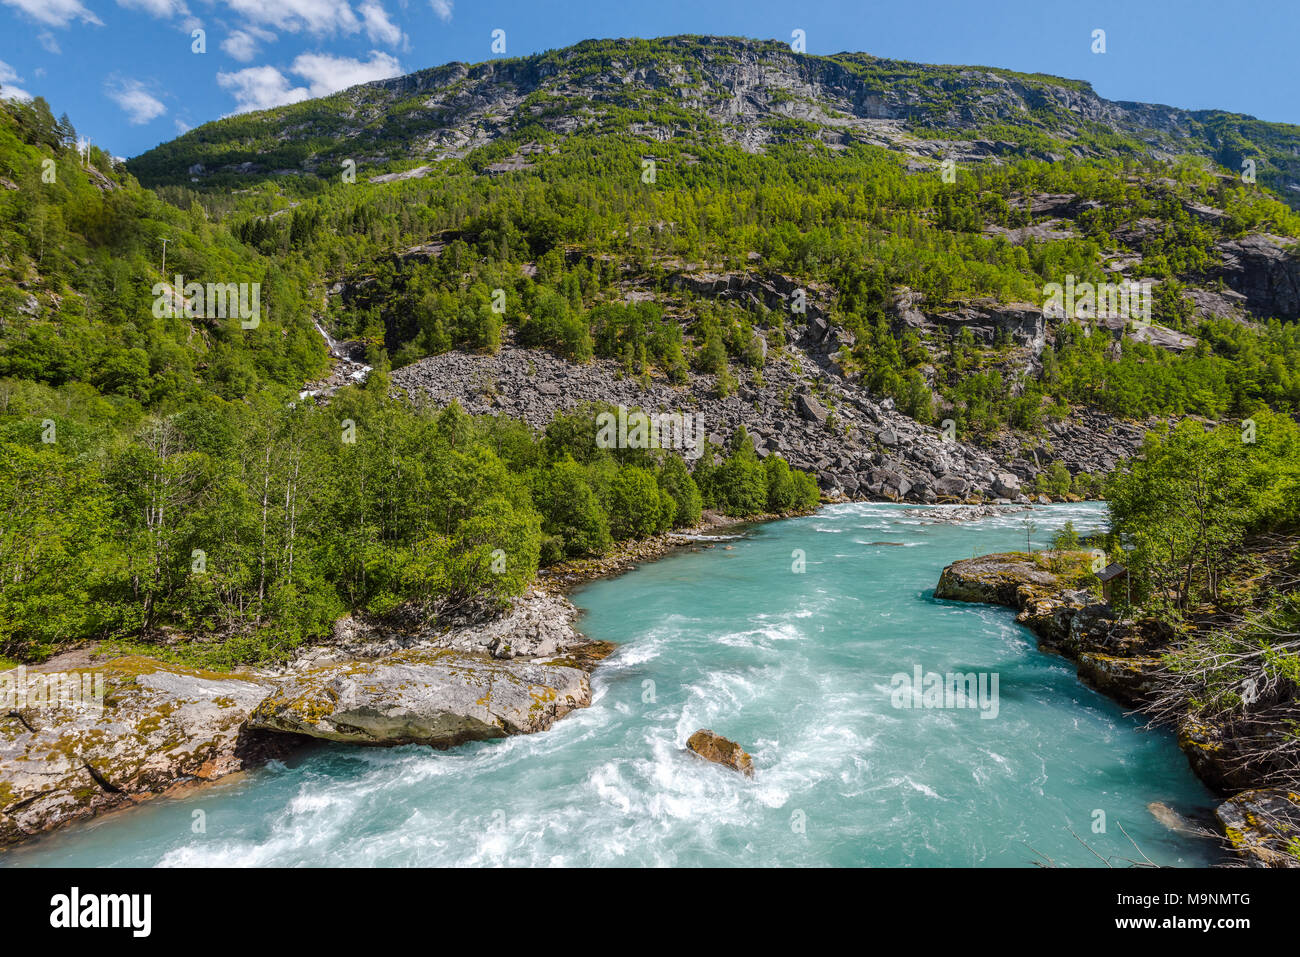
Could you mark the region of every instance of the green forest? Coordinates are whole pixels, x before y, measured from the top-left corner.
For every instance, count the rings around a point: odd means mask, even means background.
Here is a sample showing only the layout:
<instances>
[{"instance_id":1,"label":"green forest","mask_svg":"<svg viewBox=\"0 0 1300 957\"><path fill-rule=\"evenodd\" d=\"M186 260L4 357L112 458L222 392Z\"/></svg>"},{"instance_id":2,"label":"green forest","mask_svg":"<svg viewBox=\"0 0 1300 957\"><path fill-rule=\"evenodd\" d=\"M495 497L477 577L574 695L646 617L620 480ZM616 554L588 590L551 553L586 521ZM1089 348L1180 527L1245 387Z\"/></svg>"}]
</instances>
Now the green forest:
<instances>
[{"instance_id":1,"label":"green forest","mask_svg":"<svg viewBox=\"0 0 1300 957\"><path fill-rule=\"evenodd\" d=\"M504 599L525 589L541 567L699 522L703 508L738 517L805 510L818 503L816 482L775 456L760 460L742 432L692 466L671 452L596 448L593 409L558 418L544 431L391 397L389 370L455 349L494 353L507 338L581 362L611 357L629 374L684 384L693 371L715 375L724 395L797 338L801 316L691 296L670 281L689 266L793 276L854 344L835 357L841 371L924 424L949 417L975 439L1008 430L1032 439L1082 405L1133 418L1191 415L1214 421L1300 411L1300 335L1294 322L1195 319L1183 284L1203 279L1215 241L1257 230L1300 237L1300 214L1197 157L1166 165L1135 155L1050 162L1023 157L961 170L954 183L910 169L898 153L860 144L834 151L791 130L790 140L753 154L704 131L688 142L647 143L627 132L629 120L680 121L672 106L637 102L610 109L594 127L562 140L523 120L505 138L404 180L370 183L371 176L416 168L415 161L313 175L188 184L160 174L180 145L123 167L101 151L78 152L73 124L39 99L0 107L0 493L0 656L33 661L86 638L152 643L216 666L283 656L348 612L381 616L412 605L431 617L470 601ZM1007 368L1012 342L978 343L968 333L935 342L898 327L893 309L899 289L913 290L932 309L968 301L1039 302L1043 285L1069 272L1082 281L1107 281L1101 261L1119 245L1161 283L1153 321L1198 339L1181 354L1065 323L1042 353L1040 373L1018 377ZM260 284L263 318L252 330L231 321L154 314L155 286L174 277ZM372 377L320 404L297 393L330 367L314 317L339 338L364 342ZM1033 225L1028 200L1037 193L1072 194L1088 205L1071 237L1014 243L984 228ZM1174 580L1155 541L1136 545L1156 594ZM1115 481L1118 527L1156 529ZM254 142L256 119L236 116L204 129ZM1238 536L1289 521L1280 509L1239 518ZM535 144L521 172L487 173L525 144ZM1208 202L1226 214L1209 224L1188 211ZM1088 476L1050 479L1092 493ZM1153 220L1129 246L1114 238ZM328 98L289 110L330 111ZM1185 601L1207 570L1183 582ZM154 178L147 189L128 170Z\"/></svg>"},{"instance_id":2,"label":"green forest","mask_svg":"<svg viewBox=\"0 0 1300 957\"><path fill-rule=\"evenodd\" d=\"M457 407L419 408L389 396L382 344L366 386L343 389L327 406L296 397L303 382L327 368L324 344L311 325L311 262L304 257L277 257L241 240L194 201L181 210L115 170L100 153L79 158L70 121L55 121L40 99L29 105L6 102L0 116L0 174L17 188L3 190L6 316L0 353L0 655L19 661L39 661L68 644L100 638L212 666L285 658L299 643L324 635L344 613L384 616L401 607L432 619L467 602L499 601L522 592L545 565L699 523L704 507L736 517L807 510L819 501L816 483L775 456L761 462L743 431L691 470L678 454L662 450L597 448L595 408L559 417L541 434L503 418L471 418ZM265 320L252 330L229 320L156 319L151 309L163 236L168 238L168 272L262 282ZM54 162L54 182L41 183L46 158Z\"/></svg>"},{"instance_id":3,"label":"green forest","mask_svg":"<svg viewBox=\"0 0 1300 957\"><path fill-rule=\"evenodd\" d=\"M233 235L268 256L365 285L330 301L331 321L340 334L382 346L395 367L455 348L495 349L505 328L518 331L520 343L549 348L580 362L594 355L619 359L636 375L648 369L678 382L688 369L716 372L729 362L739 371L762 369L757 337L778 348L797 336L799 317L700 300L668 288L669 278L690 262L735 272L752 266L799 278L857 344L840 358L843 369L923 423L950 416L977 437L1007 426L1031 433L1078 403L1126 416L1244 415L1261 408L1300 409L1300 333L1281 320L1247 326L1229 319L1195 318L1184 284L1205 278L1215 241L1255 230L1300 237L1300 215L1262 190L1231 179L1192 158L1173 167L1143 159L1045 162L1031 159L974 167L948 185L938 175L917 176L895 152L863 145L833 152L818 144L792 143L755 155L721 144L655 144L655 183L641 182L646 143L616 128L619 116L601 136L574 136L537 155L527 173L487 176L481 170L524 143L549 138L534 124L461 160L442 161L436 175L373 186L332 175L261 184L230 219ZM1126 337L1117 345L1081 326L1065 327L1043 357L1043 373L1012 388L1002 349L957 336L924 345L892 318L895 291L906 287L936 310L973 299L1037 303L1044 285L1070 273L1080 281L1107 282L1101 262L1125 231L1154 218L1161 226L1126 251L1140 256L1145 273L1160 281L1152 322L1197 337L1196 347L1178 354ZM983 229L1031 225L1027 198L1037 193L1073 194L1085 205L1078 236L1017 244ZM183 204L225 203L227 198L165 185L159 193ZM1193 202L1224 209L1224 220L1208 225L1188 210ZM629 283L651 290L657 303L625 304ZM441 248L436 256L402 253L432 241ZM491 308L496 289L506 291L504 313ZM920 373L936 366L931 386Z\"/></svg>"}]
</instances>

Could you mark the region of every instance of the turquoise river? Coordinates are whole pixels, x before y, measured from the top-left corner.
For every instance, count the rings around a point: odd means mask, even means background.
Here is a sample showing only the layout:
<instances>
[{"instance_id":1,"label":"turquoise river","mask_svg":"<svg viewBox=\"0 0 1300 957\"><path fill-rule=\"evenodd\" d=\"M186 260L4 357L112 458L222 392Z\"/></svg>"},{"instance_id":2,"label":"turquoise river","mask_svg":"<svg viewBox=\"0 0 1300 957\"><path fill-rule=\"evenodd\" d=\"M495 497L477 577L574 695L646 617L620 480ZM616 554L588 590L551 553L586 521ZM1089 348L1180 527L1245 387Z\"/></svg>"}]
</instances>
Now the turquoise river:
<instances>
[{"instance_id":1,"label":"turquoise river","mask_svg":"<svg viewBox=\"0 0 1300 957\"><path fill-rule=\"evenodd\" d=\"M944 564L976 554L1044 545L1067 518L1083 532L1105 522L1104 505L1059 505L962 524L933 522L934 509L880 504L828 506L812 516L753 527L736 540L684 551L575 592L586 634L620 644L593 676L593 704L542 733L438 751L412 746L390 749L321 745L251 773L90 822L0 856L0 865L289 865L676 865L1003 866L1124 864L1129 858L1183 866L1205 865L1221 857L1215 843L1169 830L1147 807L1156 801L1195 821L1214 806L1168 732L1144 730L1143 720L1079 683L1069 662L1041 651L1008 609L937 601L932 592ZM981 707L902 708L894 688L916 670L997 676L997 694ZM736 739L753 754L757 774L750 780L684 752L685 740L699 727Z\"/></svg>"}]
</instances>

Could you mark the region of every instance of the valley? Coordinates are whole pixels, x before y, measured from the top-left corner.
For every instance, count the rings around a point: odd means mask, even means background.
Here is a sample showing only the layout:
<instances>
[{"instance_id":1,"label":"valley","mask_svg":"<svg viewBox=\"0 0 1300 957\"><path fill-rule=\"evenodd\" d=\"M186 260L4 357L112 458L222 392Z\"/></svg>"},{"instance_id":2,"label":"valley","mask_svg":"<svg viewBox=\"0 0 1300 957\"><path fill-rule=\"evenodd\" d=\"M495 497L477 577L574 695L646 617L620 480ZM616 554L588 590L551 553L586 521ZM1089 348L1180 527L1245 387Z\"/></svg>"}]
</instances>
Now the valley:
<instances>
[{"instance_id":1,"label":"valley","mask_svg":"<svg viewBox=\"0 0 1300 957\"><path fill-rule=\"evenodd\" d=\"M11 844L181 786L253 771L255 819L293 829L295 799L344 757L308 757L277 783L278 762L305 742L467 748L461 808L483 803L501 753L518 774L554 774L566 799L639 807L682 842L680 852L617 815L601 818L621 849L592 852L555 835L540 844L566 863L750 863L736 848L669 819L650 793L655 774L686 803L721 801L760 833L771 862L809 863L764 815L835 771L861 796L878 786L822 737L826 727L890 755L886 807L926 851L861 840L841 799L818 791L859 863L1027 863L1012 844L1079 816L1053 784L1023 825L1003 816L989 844L968 798L932 833L914 796L960 795L955 779L916 777L871 722L906 722L872 696L891 674L965 663L961 621L978 622L980 654L1007 665L1000 687L1014 726L1049 751L1069 727L1066 675L993 610L954 609L946 600L1010 604L1052 652L1068 646L1086 680L1162 729L1148 737L1109 699L1087 697L1085 721L1119 748L1123 814L1140 817L1161 863L1294 865L1300 647L1300 127L1227 112L1105 100L1083 81L989 67L929 66L854 53L814 56L770 40L677 36L583 42L531 56L441 66L202 124L125 162L89 145L42 98L0 100L0 674L108 673L108 714L47 716L16 706L0 724L0 787L0 842ZM681 767L674 746L704 727L656 710L647 732L601 696L632 693L640 663L668 657L663 634L680 637L687 658L652 673L688 688L689 714L755 735L756 776L783 782L759 801ZM1000 812L1034 780L1034 758L999 721L976 719L952 765L983 782ZM967 550L1024 545L1023 561L1078 565L1054 592L950 588ZM394 848L399 822L386 821L372 863L541 863L540 850L519 845ZM602 434L602 421L640 411L693 424L667 448ZM252 852L242 832L221 850L160 845L133 832L131 861L218 861ZM352 840L371 772L351 766L331 781L345 812L328 840ZM805 748L792 758L771 719L731 713L720 702L770 703L800 701L792 727ZM1215 803L1225 848L1184 841L1165 798L1207 823ZM275 864L334 863L333 851L292 839L265 852ZM616 619L618 587L645 598L654 634ZM632 573L575 593L594 596L589 625L558 591L615 572ZM679 585L701 603L715 589L735 628L676 603ZM898 742L940 733L949 716L917 713ZM402 753L401 774L441 776L446 762ZM238 290L241 309L201 309L204 290ZM819 637L829 632L869 663L865 678ZM53 857L102 864L106 857L55 842ZM600 763L568 739L599 732ZM1097 737L1071 745L1104 762Z\"/></svg>"}]
</instances>

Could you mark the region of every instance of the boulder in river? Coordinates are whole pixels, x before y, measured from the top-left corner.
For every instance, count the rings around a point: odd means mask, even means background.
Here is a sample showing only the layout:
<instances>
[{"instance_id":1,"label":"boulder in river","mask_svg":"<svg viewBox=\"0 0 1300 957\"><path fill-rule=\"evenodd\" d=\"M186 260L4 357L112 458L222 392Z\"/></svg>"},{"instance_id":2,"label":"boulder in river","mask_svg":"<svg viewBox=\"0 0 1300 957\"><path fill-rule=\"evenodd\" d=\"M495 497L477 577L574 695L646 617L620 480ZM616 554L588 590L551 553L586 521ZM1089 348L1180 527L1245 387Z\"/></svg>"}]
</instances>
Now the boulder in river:
<instances>
[{"instance_id":1,"label":"boulder in river","mask_svg":"<svg viewBox=\"0 0 1300 957\"><path fill-rule=\"evenodd\" d=\"M257 707L249 721L250 727L283 732L294 732L328 740L377 745L423 744L444 748L463 742L544 730L569 711L591 703L587 673L575 666L518 660L498 660L486 654L443 649L412 649L373 660L331 664L289 676Z\"/></svg>"},{"instance_id":2,"label":"boulder in river","mask_svg":"<svg viewBox=\"0 0 1300 957\"><path fill-rule=\"evenodd\" d=\"M703 758L736 770L747 776L753 777L752 757L737 744L707 729L701 729L692 734L687 743L688 749Z\"/></svg>"},{"instance_id":3,"label":"boulder in river","mask_svg":"<svg viewBox=\"0 0 1300 957\"><path fill-rule=\"evenodd\" d=\"M1156 820L1173 832L1186 837L1201 838L1211 838L1215 836L1213 832L1205 827L1194 823L1163 802L1155 801L1147 804L1148 810Z\"/></svg>"}]
</instances>

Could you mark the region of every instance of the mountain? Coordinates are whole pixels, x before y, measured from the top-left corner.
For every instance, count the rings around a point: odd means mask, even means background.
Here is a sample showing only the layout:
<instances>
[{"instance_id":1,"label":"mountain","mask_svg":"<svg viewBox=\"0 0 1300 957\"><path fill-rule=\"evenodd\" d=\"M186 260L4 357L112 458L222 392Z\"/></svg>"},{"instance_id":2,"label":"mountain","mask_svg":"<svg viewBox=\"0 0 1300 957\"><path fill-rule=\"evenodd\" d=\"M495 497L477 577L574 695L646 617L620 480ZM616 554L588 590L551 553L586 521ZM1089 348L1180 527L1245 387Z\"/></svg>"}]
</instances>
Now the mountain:
<instances>
[{"instance_id":1,"label":"mountain","mask_svg":"<svg viewBox=\"0 0 1300 957\"><path fill-rule=\"evenodd\" d=\"M984 67L924 65L851 53L823 56L795 53L784 43L733 38L684 36L652 40L589 40L559 51L473 65L454 63L348 89L330 97L206 124L129 162L129 168L144 184L225 183L229 178L336 171L346 157L371 165L417 158L435 161L461 157L500 141L582 131L630 131L649 141L718 139L754 152L774 143L812 139L838 150L856 142L886 146L909 155L964 162L987 157L1112 157L1144 154L1166 160L1185 154L1204 156L1233 171L1252 158L1258 179L1294 204L1300 204L1300 127L1217 110L1190 111L1165 106L1105 100L1084 81Z\"/></svg>"},{"instance_id":2,"label":"mountain","mask_svg":"<svg viewBox=\"0 0 1300 957\"><path fill-rule=\"evenodd\" d=\"M354 88L331 97L207 124L128 163L139 179L199 203L240 195L228 222L235 235L267 256L304 254L327 279L323 321L342 342L340 373L311 392L344 383L365 350L381 347L399 388L456 400L473 412L503 411L539 426L581 396L635 401L624 379L647 378L642 399L667 408L688 396L708 412L716 442L743 425L762 454L781 453L835 494L928 498L953 494L1009 495L1023 483L1084 494L1157 422L1192 414L1210 418L1300 407L1295 318L1300 317L1300 218L1278 199L1295 201L1300 128L1225 113L1106 101L1081 82L997 69L909 64L853 53L810 57L777 42L708 37L591 41L542 55L470 65L456 63ZM1079 322L1044 308L1045 289L1078 285L1145 289L1145 315ZM539 346L578 368L517 354ZM518 369L547 369L535 390Z\"/></svg>"},{"instance_id":3,"label":"mountain","mask_svg":"<svg viewBox=\"0 0 1300 957\"><path fill-rule=\"evenodd\" d=\"M57 489L0 543L0 655L36 659L72 636L153 640L176 631L220 634L212 645L180 644L206 663L274 657L330 631L338 615L440 614L463 603L518 595L541 566L592 556L698 521L703 508L738 517L806 508L819 498L975 504L1091 498L1153 432L1178 421L1278 423L1300 411L1300 217L1268 183L1288 192L1298 130L1239 117L1106 102L1081 83L992 69L903 65L858 54L806 57L773 42L690 38L590 42L540 56L469 66L454 64L280 109L214 121L119 167L100 152L78 157L70 121L55 121L43 101L0 108L0 334L0 505ZM683 417L693 441L663 451L601 437L599 413L621 407ZM197 288L260 290L259 323L197 309ZM495 572L497 549L516 557L508 575ZM1237 167L1246 152L1260 174L1253 182ZM187 302L180 314L158 308L161 298ZM35 558L17 544L45 542Z\"/></svg>"},{"instance_id":4,"label":"mountain","mask_svg":"<svg viewBox=\"0 0 1300 957\"><path fill-rule=\"evenodd\" d=\"M729 520L807 512L820 503L864 500L953 505L915 519L946 522L1015 511L1033 542L1033 504L1106 498L1111 528L1081 541L1067 524L1050 553L1015 557L1011 564L1067 588L1055 596L994 573L987 592L1072 653L1104 689L1172 724L1214 788L1296 787L1300 522L1300 215L1295 208L1300 129L1231 114L1104 101L1084 83L988 68L922 66L851 54L803 56L772 42L686 37L592 42L529 58L440 67L308 102L210 123L125 164L75 151L76 131L43 103L0 102L0 668L90 646L221 668L395 648L491 620L493 660L550 644L526 598L513 624L498 613L534 588L629 566ZM246 322L245 288L262 310Z\"/></svg>"}]
</instances>

